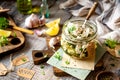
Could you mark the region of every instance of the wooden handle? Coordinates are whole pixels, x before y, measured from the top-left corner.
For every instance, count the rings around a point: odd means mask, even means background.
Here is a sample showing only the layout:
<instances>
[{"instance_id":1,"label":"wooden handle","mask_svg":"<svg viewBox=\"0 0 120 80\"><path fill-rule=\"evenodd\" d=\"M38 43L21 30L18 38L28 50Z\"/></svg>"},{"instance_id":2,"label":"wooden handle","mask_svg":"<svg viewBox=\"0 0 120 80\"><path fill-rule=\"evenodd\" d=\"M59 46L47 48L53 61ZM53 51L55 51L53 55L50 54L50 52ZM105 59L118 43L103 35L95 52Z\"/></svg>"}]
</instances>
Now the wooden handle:
<instances>
[{"instance_id":1,"label":"wooden handle","mask_svg":"<svg viewBox=\"0 0 120 80\"><path fill-rule=\"evenodd\" d=\"M31 30L25 29L17 26L13 26L13 29L18 30L22 32L24 32L29 34L33 34L35 33Z\"/></svg>"},{"instance_id":2,"label":"wooden handle","mask_svg":"<svg viewBox=\"0 0 120 80\"><path fill-rule=\"evenodd\" d=\"M22 32L24 32L29 34L33 34L35 33L31 30L26 29L24 28L18 27L10 16L8 16L9 24L10 25L14 26L12 28L16 30L18 30Z\"/></svg>"},{"instance_id":3,"label":"wooden handle","mask_svg":"<svg viewBox=\"0 0 120 80\"><path fill-rule=\"evenodd\" d=\"M95 10L97 6L97 2L94 2L94 3L91 9L90 9L86 18L86 20L88 20Z\"/></svg>"},{"instance_id":4,"label":"wooden handle","mask_svg":"<svg viewBox=\"0 0 120 80\"><path fill-rule=\"evenodd\" d=\"M5 12L10 11L10 9L0 9L0 12Z\"/></svg>"}]
</instances>

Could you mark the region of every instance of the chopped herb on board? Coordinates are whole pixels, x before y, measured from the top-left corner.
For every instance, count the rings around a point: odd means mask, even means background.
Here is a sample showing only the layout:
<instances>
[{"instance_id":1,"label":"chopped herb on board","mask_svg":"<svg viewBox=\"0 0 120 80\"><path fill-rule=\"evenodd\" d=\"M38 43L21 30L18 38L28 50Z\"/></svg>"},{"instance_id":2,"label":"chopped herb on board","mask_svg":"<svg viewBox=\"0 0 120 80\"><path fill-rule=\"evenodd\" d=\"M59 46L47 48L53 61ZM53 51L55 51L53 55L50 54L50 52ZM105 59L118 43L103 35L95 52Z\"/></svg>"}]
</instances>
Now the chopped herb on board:
<instances>
[{"instance_id":1,"label":"chopped herb on board","mask_svg":"<svg viewBox=\"0 0 120 80\"><path fill-rule=\"evenodd\" d=\"M69 65L71 63L69 62L71 61L67 60L65 61L66 65Z\"/></svg>"},{"instance_id":2,"label":"chopped herb on board","mask_svg":"<svg viewBox=\"0 0 120 80\"><path fill-rule=\"evenodd\" d=\"M4 46L8 44L9 42L7 37L1 36L0 39L0 46Z\"/></svg>"},{"instance_id":3,"label":"chopped herb on board","mask_svg":"<svg viewBox=\"0 0 120 80\"><path fill-rule=\"evenodd\" d=\"M59 60L62 60L62 57L59 52L56 52L55 56L54 57Z\"/></svg>"},{"instance_id":4,"label":"chopped herb on board","mask_svg":"<svg viewBox=\"0 0 120 80\"><path fill-rule=\"evenodd\" d=\"M15 32L14 33L13 35L15 39L17 36Z\"/></svg>"}]
</instances>

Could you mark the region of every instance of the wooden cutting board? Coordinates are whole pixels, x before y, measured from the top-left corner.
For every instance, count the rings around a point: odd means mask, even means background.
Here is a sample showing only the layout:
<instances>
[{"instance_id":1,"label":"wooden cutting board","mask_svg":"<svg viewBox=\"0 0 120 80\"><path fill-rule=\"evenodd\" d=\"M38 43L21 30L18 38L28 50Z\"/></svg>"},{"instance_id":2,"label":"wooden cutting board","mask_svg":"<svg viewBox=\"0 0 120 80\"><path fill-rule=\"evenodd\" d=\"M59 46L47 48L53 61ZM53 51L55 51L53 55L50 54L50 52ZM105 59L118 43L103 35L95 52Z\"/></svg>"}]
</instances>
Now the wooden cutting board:
<instances>
[{"instance_id":1,"label":"wooden cutting board","mask_svg":"<svg viewBox=\"0 0 120 80\"><path fill-rule=\"evenodd\" d=\"M3 55L9 54L23 48L25 41L25 39L22 33L21 32L16 30L10 29L10 31L12 31L11 35L12 36L8 37L9 43L7 45L0 47L0 57L5 56ZM16 37L13 36L16 35Z\"/></svg>"},{"instance_id":2,"label":"wooden cutting board","mask_svg":"<svg viewBox=\"0 0 120 80\"><path fill-rule=\"evenodd\" d=\"M12 28L13 26L8 25L8 28L4 30L8 30L12 32L10 36L8 38L9 42L8 45L3 46L1 47L0 45L0 57L3 57L4 55L12 53L18 50L23 48L25 42L25 38L22 33L22 32L19 31ZM0 13L0 17L5 17L7 20L10 15L4 12L5 13ZM15 36L16 34L16 38Z\"/></svg>"}]
</instances>

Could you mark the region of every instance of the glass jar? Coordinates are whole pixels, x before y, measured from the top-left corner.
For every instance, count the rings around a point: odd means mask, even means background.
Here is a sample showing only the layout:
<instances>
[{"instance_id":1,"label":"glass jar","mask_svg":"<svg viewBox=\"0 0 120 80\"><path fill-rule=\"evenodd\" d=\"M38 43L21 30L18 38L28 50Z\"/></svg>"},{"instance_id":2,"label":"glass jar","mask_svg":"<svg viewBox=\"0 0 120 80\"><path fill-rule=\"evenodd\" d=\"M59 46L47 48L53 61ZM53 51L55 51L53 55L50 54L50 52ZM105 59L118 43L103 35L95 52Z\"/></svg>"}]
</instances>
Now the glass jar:
<instances>
[{"instance_id":1,"label":"glass jar","mask_svg":"<svg viewBox=\"0 0 120 80\"><path fill-rule=\"evenodd\" d=\"M45 18L49 18L49 10L47 0L42 0L42 3L40 7L40 16L41 18L44 14Z\"/></svg>"},{"instance_id":2,"label":"glass jar","mask_svg":"<svg viewBox=\"0 0 120 80\"><path fill-rule=\"evenodd\" d=\"M32 13L32 1L30 0L17 0L17 7L20 12L20 13L24 14L28 14Z\"/></svg>"},{"instance_id":3,"label":"glass jar","mask_svg":"<svg viewBox=\"0 0 120 80\"><path fill-rule=\"evenodd\" d=\"M95 42L96 44L95 40L96 41L95 39L97 35L97 29L96 25L89 21L86 22L85 27L82 27L82 25L84 22L84 20L72 20L65 22L65 24L63 26L61 38L61 46L65 52L66 53L72 57L76 59L82 59L89 58L92 54L90 53L95 53L95 46L96 48Z\"/></svg>"}]
</instances>

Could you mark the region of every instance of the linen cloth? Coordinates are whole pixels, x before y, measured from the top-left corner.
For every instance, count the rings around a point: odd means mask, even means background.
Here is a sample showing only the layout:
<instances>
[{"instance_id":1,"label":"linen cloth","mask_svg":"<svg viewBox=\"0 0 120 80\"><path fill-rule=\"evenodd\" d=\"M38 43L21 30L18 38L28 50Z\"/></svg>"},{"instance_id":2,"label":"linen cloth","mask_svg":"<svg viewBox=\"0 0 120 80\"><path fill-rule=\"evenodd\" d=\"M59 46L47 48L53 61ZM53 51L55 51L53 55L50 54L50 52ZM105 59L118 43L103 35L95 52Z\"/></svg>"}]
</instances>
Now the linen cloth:
<instances>
[{"instance_id":1,"label":"linen cloth","mask_svg":"<svg viewBox=\"0 0 120 80\"><path fill-rule=\"evenodd\" d=\"M98 5L96 10L95 11L96 14L98 14L98 17L95 18L95 20L98 30L98 39L106 39L103 36L107 35L110 33L109 37L109 38L113 37L112 38L117 38L118 42L120 42L120 38L119 40L120 36L120 0L96 0L98 1ZM60 9L65 9L69 11L74 16L86 16L89 10L92 6L95 0L67 0L66 2L62 3L59 5ZM115 37L113 36L117 35L117 37ZM114 32L112 33L109 32ZM78 8L75 8L76 7Z\"/></svg>"}]
</instances>

